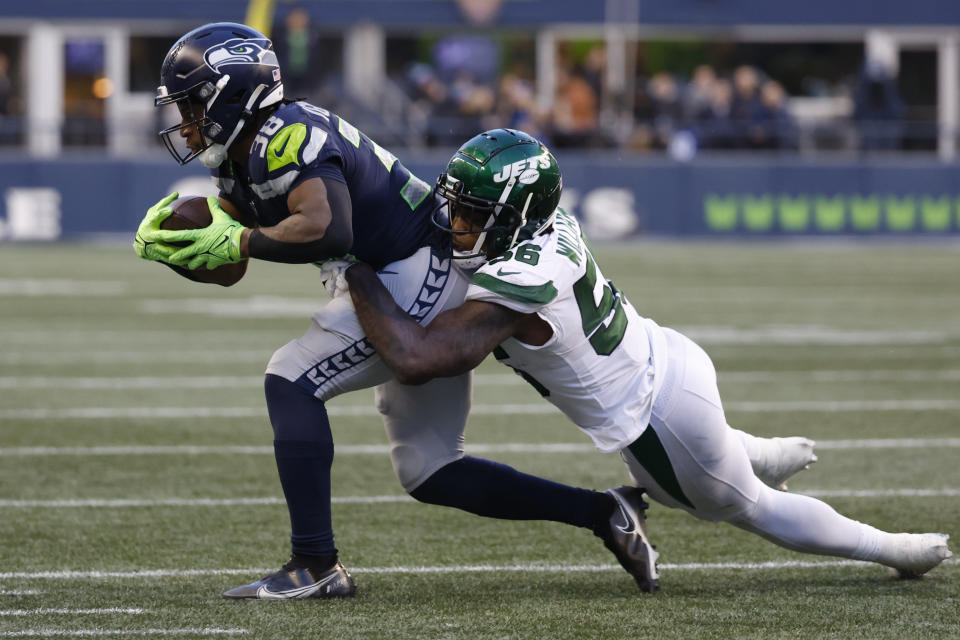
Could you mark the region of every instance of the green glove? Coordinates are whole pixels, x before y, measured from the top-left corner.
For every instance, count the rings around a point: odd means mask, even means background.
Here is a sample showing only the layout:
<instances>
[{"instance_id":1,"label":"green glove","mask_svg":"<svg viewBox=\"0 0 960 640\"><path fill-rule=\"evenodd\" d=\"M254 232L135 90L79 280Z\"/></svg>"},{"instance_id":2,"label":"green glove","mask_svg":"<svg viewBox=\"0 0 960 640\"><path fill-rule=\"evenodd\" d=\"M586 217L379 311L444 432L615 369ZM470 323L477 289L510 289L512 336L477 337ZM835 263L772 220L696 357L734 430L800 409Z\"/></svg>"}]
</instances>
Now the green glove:
<instances>
[{"instance_id":1,"label":"green glove","mask_svg":"<svg viewBox=\"0 0 960 640\"><path fill-rule=\"evenodd\" d=\"M137 255L143 259L158 261L167 261L172 255L178 251L179 247L166 244L156 237L157 232L161 231L160 226L164 220L172 214L173 210L169 205L178 198L178 193L174 192L164 198L149 209L138 228L133 246Z\"/></svg>"},{"instance_id":2,"label":"green glove","mask_svg":"<svg viewBox=\"0 0 960 640\"><path fill-rule=\"evenodd\" d=\"M186 267L192 270L204 266L208 269L214 269L225 264L236 263L245 259L240 252L240 243L242 234L246 227L236 221L220 207L217 197L211 196L206 199L213 220L206 228L174 231L159 231L157 237L164 242L176 242L187 241L192 243L176 251L166 261L173 265Z\"/></svg>"}]
</instances>

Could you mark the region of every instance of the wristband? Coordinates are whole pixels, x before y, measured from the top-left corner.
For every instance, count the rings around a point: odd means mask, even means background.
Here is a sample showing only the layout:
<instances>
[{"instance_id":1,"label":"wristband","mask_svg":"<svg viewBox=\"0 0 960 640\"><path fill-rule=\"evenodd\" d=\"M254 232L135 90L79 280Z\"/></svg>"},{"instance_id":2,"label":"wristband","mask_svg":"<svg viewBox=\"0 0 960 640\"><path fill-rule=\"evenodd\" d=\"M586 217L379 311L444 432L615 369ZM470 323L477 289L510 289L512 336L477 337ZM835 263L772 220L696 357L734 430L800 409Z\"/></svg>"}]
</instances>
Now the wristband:
<instances>
[{"instance_id":1,"label":"wristband","mask_svg":"<svg viewBox=\"0 0 960 640\"><path fill-rule=\"evenodd\" d=\"M330 243L323 238L314 241L301 243L293 243L274 240L255 228L249 236L248 249L249 257L274 262L293 264L310 263L330 257L326 245Z\"/></svg>"}]
</instances>

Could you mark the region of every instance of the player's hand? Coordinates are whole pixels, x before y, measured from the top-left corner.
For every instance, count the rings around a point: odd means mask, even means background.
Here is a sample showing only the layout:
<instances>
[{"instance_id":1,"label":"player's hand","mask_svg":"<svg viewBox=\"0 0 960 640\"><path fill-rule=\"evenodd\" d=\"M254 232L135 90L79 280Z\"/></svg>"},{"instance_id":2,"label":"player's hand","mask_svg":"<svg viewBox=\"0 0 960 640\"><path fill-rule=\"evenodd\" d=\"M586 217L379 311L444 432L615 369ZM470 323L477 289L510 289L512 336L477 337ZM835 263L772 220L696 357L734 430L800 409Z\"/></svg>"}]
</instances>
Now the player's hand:
<instances>
[{"instance_id":1,"label":"player's hand","mask_svg":"<svg viewBox=\"0 0 960 640\"><path fill-rule=\"evenodd\" d=\"M334 258L315 264L321 269L321 280L328 294L333 298L345 295L349 295L349 288L344 274L347 269L357 262L356 258L349 254L340 258Z\"/></svg>"},{"instance_id":2,"label":"player's hand","mask_svg":"<svg viewBox=\"0 0 960 640\"><path fill-rule=\"evenodd\" d=\"M143 259L159 261L167 261L172 255L178 251L178 247L168 245L157 238L157 233L162 231L160 227L163 221L173 213L173 209L169 205L178 198L178 192L173 192L148 209L138 228L133 246L137 255Z\"/></svg>"},{"instance_id":3,"label":"player's hand","mask_svg":"<svg viewBox=\"0 0 960 640\"><path fill-rule=\"evenodd\" d=\"M220 207L217 197L211 196L206 199L212 219L210 224L205 228L173 231L160 231L157 237L166 242L178 242L187 241L191 243L175 252L165 261L177 266L185 266L189 269L194 270L204 266L208 269L214 269L225 264L237 263L245 259L241 254L240 247L241 236L246 227L235 220Z\"/></svg>"}]
</instances>

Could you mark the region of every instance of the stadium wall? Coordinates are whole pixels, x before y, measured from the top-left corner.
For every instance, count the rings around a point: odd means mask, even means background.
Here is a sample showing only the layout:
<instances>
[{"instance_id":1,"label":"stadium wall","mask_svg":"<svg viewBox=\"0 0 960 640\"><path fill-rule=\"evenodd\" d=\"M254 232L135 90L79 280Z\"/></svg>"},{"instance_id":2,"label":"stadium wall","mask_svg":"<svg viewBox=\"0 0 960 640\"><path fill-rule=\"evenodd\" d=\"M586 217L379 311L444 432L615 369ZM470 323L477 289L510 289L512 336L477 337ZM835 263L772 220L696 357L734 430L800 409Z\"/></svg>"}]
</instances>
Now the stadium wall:
<instances>
[{"instance_id":1,"label":"stadium wall","mask_svg":"<svg viewBox=\"0 0 960 640\"><path fill-rule=\"evenodd\" d=\"M748 158L699 159L686 164L662 160L627 159L612 155L567 154L559 156L564 175L564 206L582 218L592 239L626 238L647 235L714 237L817 236L960 235L960 184L956 181L957 166L930 161L818 162ZM53 240L91 234L132 233L147 208L171 190L200 195L213 192L213 185L199 163L182 168L165 159L145 161L94 160L79 158L50 161L0 160L0 238L9 241ZM408 156L407 167L429 181L443 168L448 156Z\"/></svg>"}]
</instances>

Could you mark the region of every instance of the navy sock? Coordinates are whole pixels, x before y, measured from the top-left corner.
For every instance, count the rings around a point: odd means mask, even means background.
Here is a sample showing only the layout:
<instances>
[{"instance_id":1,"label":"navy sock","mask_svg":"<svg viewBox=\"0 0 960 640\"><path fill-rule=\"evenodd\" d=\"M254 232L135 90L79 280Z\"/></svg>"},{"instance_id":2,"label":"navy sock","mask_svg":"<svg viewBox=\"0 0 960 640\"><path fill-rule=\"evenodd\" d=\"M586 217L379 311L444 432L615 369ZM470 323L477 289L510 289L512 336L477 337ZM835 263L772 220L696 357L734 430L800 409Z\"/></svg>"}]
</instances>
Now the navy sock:
<instances>
[{"instance_id":1,"label":"navy sock","mask_svg":"<svg viewBox=\"0 0 960 640\"><path fill-rule=\"evenodd\" d=\"M412 497L422 502L458 508L480 516L516 520L550 520L590 529L595 532L607 522L615 507L615 500L607 494L565 485L520 472L506 465L492 461L467 456L444 466L411 492Z\"/></svg>"},{"instance_id":2,"label":"navy sock","mask_svg":"<svg viewBox=\"0 0 960 640\"><path fill-rule=\"evenodd\" d=\"M278 472L290 515L292 552L296 555L319 557L322 565L329 558L336 559L330 504L330 472L333 460L334 448L328 416L323 402L300 389L297 385L278 376L267 374L265 381L265 392L269 414L274 433L274 449Z\"/></svg>"}]
</instances>

